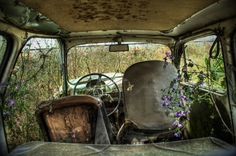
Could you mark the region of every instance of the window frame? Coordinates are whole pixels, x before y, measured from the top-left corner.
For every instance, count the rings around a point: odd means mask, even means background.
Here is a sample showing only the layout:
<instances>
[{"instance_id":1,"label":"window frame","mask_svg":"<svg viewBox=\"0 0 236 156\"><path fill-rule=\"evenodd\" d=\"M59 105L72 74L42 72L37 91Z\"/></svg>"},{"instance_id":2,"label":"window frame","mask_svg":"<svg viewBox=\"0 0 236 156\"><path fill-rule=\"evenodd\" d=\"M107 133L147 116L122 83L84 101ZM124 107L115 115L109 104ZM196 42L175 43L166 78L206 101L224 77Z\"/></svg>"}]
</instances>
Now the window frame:
<instances>
[{"instance_id":1,"label":"window frame","mask_svg":"<svg viewBox=\"0 0 236 156\"><path fill-rule=\"evenodd\" d=\"M6 68L9 63L9 60L13 52L13 49L14 41L12 36L4 32L0 31L0 35L4 37L5 38L7 43L5 51L3 55L3 57L0 63L0 83L2 83L4 75L5 75L7 68ZM3 114L2 109L0 109L0 141L1 139L0 146L0 155L4 155L8 153L9 151L7 141L5 127L2 114ZM1 91L0 89L0 95L4 94L5 90L5 88L4 87ZM2 106L2 99L1 97L0 103Z\"/></svg>"},{"instance_id":2,"label":"window frame","mask_svg":"<svg viewBox=\"0 0 236 156\"><path fill-rule=\"evenodd\" d=\"M26 46L28 42L32 39L38 39L36 38L43 39L53 39L57 41L58 47L60 51L58 57L60 58L60 62L59 66L61 74L61 79L63 82L64 84L63 69L63 58L64 52L62 46L62 42L60 38L53 36L32 36L22 41L21 47L17 50L17 54L13 52L14 48L15 38L11 38L11 36L6 35L6 39L10 39L8 40L11 41L11 44L8 44L4 56L4 60L6 60L6 66L9 64L13 65L11 66L11 70L7 71L7 75L8 73L9 75L6 80L10 80L12 76L12 72L16 65L18 60L20 59L20 55ZM0 113L0 139L4 140L4 145L1 145L1 141L0 144L0 156L1 154L1 147L2 149L5 145L8 152L10 152L9 146L7 138L7 134L6 132L5 125L3 117L2 109L1 108ZM13 61L9 63L9 58L13 56L11 55L14 55L14 63ZM4 131L4 139L1 138L1 131ZM7 89L6 91L5 87L4 90L3 95L0 94L2 97L5 93L6 94ZM0 100L0 101L2 105L2 100ZM8 53L7 55L6 57L6 53ZM1 130L1 127L2 128L4 129ZM1 36L1 31L0 34ZM2 154L5 155L7 154ZM4 126L1 126L2 125Z\"/></svg>"},{"instance_id":3,"label":"window frame","mask_svg":"<svg viewBox=\"0 0 236 156\"><path fill-rule=\"evenodd\" d=\"M10 35L3 32L0 32L1 37L2 36L6 39L7 43L5 53L4 52L3 57L0 63L0 82L2 82L2 79L4 75L6 68L6 67L9 62L8 63L10 56L11 58L12 52L13 54L12 48L13 50L13 39Z\"/></svg>"}]
</instances>

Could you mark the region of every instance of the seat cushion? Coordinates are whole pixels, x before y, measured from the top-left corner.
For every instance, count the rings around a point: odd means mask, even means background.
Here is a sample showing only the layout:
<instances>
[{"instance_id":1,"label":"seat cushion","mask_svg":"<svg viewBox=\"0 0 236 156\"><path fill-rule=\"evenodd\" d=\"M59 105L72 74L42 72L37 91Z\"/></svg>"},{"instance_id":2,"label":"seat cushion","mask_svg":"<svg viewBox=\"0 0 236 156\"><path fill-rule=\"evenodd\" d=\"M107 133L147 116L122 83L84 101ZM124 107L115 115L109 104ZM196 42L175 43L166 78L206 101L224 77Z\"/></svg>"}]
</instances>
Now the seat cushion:
<instances>
[{"instance_id":1,"label":"seat cushion","mask_svg":"<svg viewBox=\"0 0 236 156\"><path fill-rule=\"evenodd\" d=\"M94 143L95 134L97 118L97 114L99 105L99 101L91 96L69 96L71 97L66 97L59 99L42 102L39 106L37 113L38 118L40 122L41 129L43 129L45 137L50 141L59 142Z\"/></svg>"}]
</instances>

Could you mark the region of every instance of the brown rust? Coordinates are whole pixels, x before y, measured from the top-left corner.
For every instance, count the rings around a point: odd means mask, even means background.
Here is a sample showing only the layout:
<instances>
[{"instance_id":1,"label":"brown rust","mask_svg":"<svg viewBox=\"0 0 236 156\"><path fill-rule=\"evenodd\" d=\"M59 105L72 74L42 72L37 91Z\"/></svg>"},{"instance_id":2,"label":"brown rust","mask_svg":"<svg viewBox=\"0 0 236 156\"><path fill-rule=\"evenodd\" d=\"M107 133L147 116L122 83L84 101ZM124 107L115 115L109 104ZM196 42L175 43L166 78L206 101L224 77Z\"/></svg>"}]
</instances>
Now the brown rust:
<instances>
[{"instance_id":1,"label":"brown rust","mask_svg":"<svg viewBox=\"0 0 236 156\"><path fill-rule=\"evenodd\" d=\"M92 134L92 130L93 124L90 122L95 119L89 114L91 113L95 113L93 110L92 112L87 109L86 110L86 106L80 107L76 106L78 107L69 107L55 110L53 113L44 113L44 119L49 129L48 129L51 140L51 141L60 142L72 142L87 143L91 142L93 136Z\"/></svg>"},{"instance_id":2,"label":"brown rust","mask_svg":"<svg viewBox=\"0 0 236 156\"><path fill-rule=\"evenodd\" d=\"M44 133L46 139L52 141L57 142L90 143L94 143L95 131L97 116L98 107L100 106L100 101L90 96L70 96L55 100L45 101L40 104L36 113L42 130Z\"/></svg>"}]
</instances>

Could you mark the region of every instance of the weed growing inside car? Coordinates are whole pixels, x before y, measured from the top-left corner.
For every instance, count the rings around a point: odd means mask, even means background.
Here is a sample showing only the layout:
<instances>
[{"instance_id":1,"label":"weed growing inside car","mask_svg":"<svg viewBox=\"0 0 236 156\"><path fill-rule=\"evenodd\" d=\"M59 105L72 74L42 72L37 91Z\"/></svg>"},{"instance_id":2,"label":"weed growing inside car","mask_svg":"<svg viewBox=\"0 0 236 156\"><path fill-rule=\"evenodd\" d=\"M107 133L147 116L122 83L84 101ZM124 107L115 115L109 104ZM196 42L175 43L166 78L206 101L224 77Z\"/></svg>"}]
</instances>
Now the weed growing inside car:
<instances>
[{"instance_id":1,"label":"weed growing inside car","mask_svg":"<svg viewBox=\"0 0 236 156\"><path fill-rule=\"evenodd\" d=\"M161 105L165 108L167 114L175 119L175 120L172 125L171 129L175 129L175 133L174 135L178 138L180 138L182 133L182 129L184 128L185 124L185 120L189 119L188 118L188 114L190 113L190 109L192 101L193 100L188 97L189 93L180 85L181 75L178 75L178 77L172 81L169 87L165 89L162 90L163 94L162 99L162 101Z\"/></svg>"},{"instance_id":2,"label":"weed growing inside car","mask_svg":"<svg viewBox=\"0 0 236 156\"><path fill-rule=\"evenodd\" d=\"M189 119L189 115L191 112L191 107L193 103L200 102L206 99L207 98L206 93L205 93L201 95L200 93L200 89L205 79L200 72L198 81L199 82L192 86L189 86L181 85L182 80L184 76L180 74L173 80L167 88L162 90L163 95L162 96L162 102L161 104L163 108L165 108L167 114L175 119L170 129L172 129L175 131L174 136L179 139L182 139L182 133Z\"/></svg>"},{"instance_id":3,"label":"weed growing inside car","mask_svg":"<svg viewBox=\"0 0 236 156\"><path fill-rule=\"evenodd\" d=\"M190 59L187 59L185 64L182 64L182 68L179 72L177 77L171 82L168 88L162 90L163 93L162 98L162 105L165 109L167 114L175 119L173 123L173 127L170 129L175 129L175 137L182 138L182 132L186 124L189 119L189 115L191 111L191 105L209 99L209 93L205 92L205 93L201 92L201 89L207 89L211 91L219 91L224 92L226 87L225 85L224 68L223 63L222 54L219 54L218 58L212 60L206 57L206 58L202 60L197 58L195 62ZM174 57L168 51L163 59L165 62L174 60ZM181 85L181 82L187 82L188 85ZM195 46L191 47L197 50Z\"/></svg>"}]
</instances>

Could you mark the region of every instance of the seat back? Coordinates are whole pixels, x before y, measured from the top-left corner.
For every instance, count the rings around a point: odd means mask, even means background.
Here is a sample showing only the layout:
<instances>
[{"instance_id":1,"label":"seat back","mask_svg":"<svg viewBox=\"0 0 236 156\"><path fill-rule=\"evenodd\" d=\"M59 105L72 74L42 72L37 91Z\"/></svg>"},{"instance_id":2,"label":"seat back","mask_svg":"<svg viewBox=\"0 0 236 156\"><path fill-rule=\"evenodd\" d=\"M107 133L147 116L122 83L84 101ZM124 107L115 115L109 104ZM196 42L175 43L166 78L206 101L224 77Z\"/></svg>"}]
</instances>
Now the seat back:
<instances>
[{"instance_id":1,"label":"seat back","mask_svg":"<svg viewBox=\"0 0 236 156\"><path fill-rule=\"evenodd\" d=\"M69 96L65 97L55 100L47 101L43 102L39 105L36 113L40 126L44 133L45 139L48 141L58 142L89 143L94 143L95 137L96 124L98 109L101 102L95 98L91 96Z\"/></svg>"},{"instance_id":2,"label":"seat back","mask_svg":"<svg viewBox=\"0 0 236 156\"><path fill-rule=\"evenodd\" d=\"M171 81L177 77L177 70L173 65L166 62L160 61L147 61L143 62L137 63L131 66L125 71L123 81L124 104L125 110L125 119L130 121L134 123L139 129L156 130L165 130L170 128L173 122L173 118L169 117L166 113L164 109L161 105L161 99L163 94L161 90L166 88L170 86Z\"/></svg>"}]
</instances>

